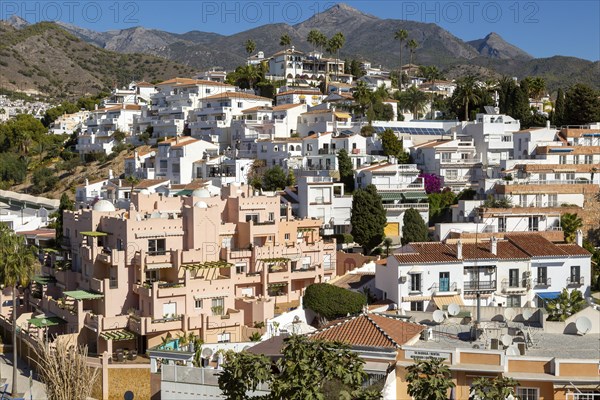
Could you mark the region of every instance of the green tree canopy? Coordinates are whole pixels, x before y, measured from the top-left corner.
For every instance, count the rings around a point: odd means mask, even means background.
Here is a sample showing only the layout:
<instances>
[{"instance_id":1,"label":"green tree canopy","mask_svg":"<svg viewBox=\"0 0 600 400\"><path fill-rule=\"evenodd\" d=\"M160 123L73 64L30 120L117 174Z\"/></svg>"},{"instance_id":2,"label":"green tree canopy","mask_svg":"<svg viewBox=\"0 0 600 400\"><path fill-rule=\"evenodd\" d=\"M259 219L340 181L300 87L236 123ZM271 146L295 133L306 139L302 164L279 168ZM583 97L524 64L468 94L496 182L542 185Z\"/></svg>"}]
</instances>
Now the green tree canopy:
<instances>
[{"instance_id":1,"label":"green tree canopy","mask_svg":"<svg viewBox=\"0 0 600 400\"><path fill-rule=\"evenodd\" d=\"M449 395L449 389L455 386L452 380L451 373L447 365L443 364L444 359L436 358L434 359L416 359L414 364L407 367L407 372L406 379L408 383L408 394L416 399L439 400L447 400Z\"/></svg>"},{"instance_id":2,"label":"green tree canopy","mask_svg":"<svg viewBox=\"0 0 600 400\"><path fill-rule=\"evenodd\" d=\"M303 307L312 310L320 316L328 320L332 320L338 318L360 313L366 304L366 299L364 295L326 283L316 283L308 286L303 297Z\"/></svg>"},{"instance_id":3,"label":"green tree canopy","mask_svg":"<svg viewBox=\"0 0 600 400\"><path fill-rule=\"evenodd\" d=\"M290 34L284 33L280 38L280 40L279 45L283 47L287 47L291 45L292 41L290 36L288 35Z\"/></svg>"},{"instance_id":4,"label":"green tree canopy","mask_svg":"<svg viewBox=\"0 0 600 400\"><path fill-rule=\"evenodd\" d=\"M505 400L510 395L515 395L514 388L520 384L517 381L511 378L505 377L496 377L493 379L484 377L480 377L473 380L472 391L479 399L494 400Z\"/></svg>"},{"instance_id":5,"label":"green tree canopy","mask_svg":"<svg viewBox=\"0 0 600 400\"><path fill-rule=\"evenodd\" d=\"M267 191L281 190L285 188L288 182L288 175L280 166L276 165L266 171L265 172L262 179L262 188Z\"/></svg>"},{"instance_id":6,"label":"green tree canopy","mask_svg":"<svg viewBox=\"0 0 600 400\"><path fill-rule=\"evenodd\" d=\"M374 399L379 398L377 394L372 394L360 388L367 376L363 369L364 361L345 344L338 342L330 342L309 339L305 336L293 335L285 340L281 358L274 365L264 356L242 352L238 353L230 352L226 353L223 371L219 377L219 386L228 399L245 400L250 398L264 400L278 399L295 400L332 398L339 399ZM257 388L259 383L268 383L272 392L263 396L251 396L247 393Z\"/></svg>"},{"instance_id":7,"label":"green tree canopy","mask_svg":"<svg viewBox=\"0 0 600 400\"><path fill-rule=\"evenodd\" d=\"M564 239L567 243L571 243L575 241L576 237L576 232L583 227L583 222L581 218L577 214L573 213L564 213L560 219L561 225L564 235Z\"/></svg>"},{"instance_id":8,"label":"green tree canopy","mask_svg":"<svg viewBox=\"0 0 600 400\"><path fill-rule=\"evenodd\" d=\"M354 171L351 159L350 158L346 149L342 149L337 153L338 163L338 167L340 175L340 179L344 186L345 192L350 193L354 191Z\"/></svg>"},{"instance_id":9,"label":"green tree canopy","mask_svg":"<svg viewBox=\"0 0 600 400\"><path fill-rule=\"evenodd\" d=\"M396 158L399 164L405 164L409 162L410 157L408 153L404 151L403 143L391 129L387 129L380 135L381 139L383 151L386 156L391 156Z\"/></svg>"},{"instance_id":10,"label":"green tree canopy","mask_svg":"<svg viewBox=\"0 0 600 400\"><path fill-rule=\"evenodd\" d=\"M429 240L427 225L425 223L419 212L413 208L409 208L405 213L403 218L403 222L401 244L403 245L415 242L425 242Z\"/></svg>"},{"instance_id":11,"label":"green tree canopy","mask_svg":"<svg viewBox=\"0 0 600 400\"><path fill-rule=\"evenodd\" d=\"M61 196L58 211L58 215L57 215L55 228L57 241L61 240L63 236L63 212L67 210L74 211L74 201L70 200L67 194L63 193Z\"/></svg>"},{"instance_id":12,"label":"green tree canopy","mask_svg":"<svg viewBox=\"0 0 600 400\"><path fill-rule=\"evenodd\" d=\"M386 213L383 207L381 198L377 191L376 187L372 185L368 185L365 189L358 189L353 196L351 217L352 235L355 241L362 246L367 255L377 246L382 242L384 235L384 228L387 222Z\"/></svg>"},{"instance_id":13,"label":"green tree canopy","mask_svg":"<svg viewBox=\"0 0 600 400\"><path fill-rule=\"evenodd\" d=\"M563 124L568 125L585 125L600 120L600 100L598 92L587 85L581 84L576 84L567 91L565 98L565 112Z\"/></svg>"},{"instance_id":14,"label":"green tree canopy","mask_svg":"<svg viewBox=\"0 0 600 400\"><path fill-rule=\"evenodd\" d=\"M412 113L415 120L419 119L419 114L423 112L427 103L427 95L413 86L412 86L405 91L398 94L397 97L401 110L408 110Z\"/></svg>"},{"instance_id":15,"label":"green tree canopy","mask_svg":"<svg viewBox=\"0 0 600 400\"><path fill-rule=\"evenodd\" d=\"M553 114L553 124L556 126L561 126L564 124L565 112L565 97L564 92L560 87L557 92L557 97L555 103Z\"/></svg>"},{"instance_id":16,"label":"green tree canopy","mask_svg":"<svg viewBox=\"0 0 600 400\"><path fill-rule=\"evenodd\" d=\"M249 58L252 54L256 49L256 44L252 39L248 39L244 44L245 50Z\"/></svg>"},{"instance_id":17,"label":"green tree canopy","mask_svg":"<svg viewBox=\"0 0 600 400\"><path fill-rule=\"evenodd\" d=\"M570 292L565 288L556 299L546 302L546 310L549 312L548 321L564 321L572 315L582 310L587 304L582 294L579 290L573 290Z\"/></svg>"}]
</instances>

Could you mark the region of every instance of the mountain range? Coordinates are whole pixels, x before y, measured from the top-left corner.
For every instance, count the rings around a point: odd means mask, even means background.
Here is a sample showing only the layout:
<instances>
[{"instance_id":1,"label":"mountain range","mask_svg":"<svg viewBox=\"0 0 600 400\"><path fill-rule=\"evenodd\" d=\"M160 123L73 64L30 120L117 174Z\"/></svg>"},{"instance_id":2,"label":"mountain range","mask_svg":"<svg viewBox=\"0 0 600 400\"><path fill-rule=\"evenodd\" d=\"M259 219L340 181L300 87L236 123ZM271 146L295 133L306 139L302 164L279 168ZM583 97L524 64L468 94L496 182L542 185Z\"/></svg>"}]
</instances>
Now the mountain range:
<instances>
[{"instance_id":1,"label":"mountain range","mask_svg":"<svg viewBox=\"0 0 600 400\"><path fill-rule=\"evenodd\" d=\"M346 40L340 52L340 58L368 60L374 65L381 65L386 68L397 68L400 62L399 55L400 44L393 36L398 29L408 30L410 39L415 39L419 45L415 52L413 63L438 66L450 80L472 72L490 79L505 75L521 78L527 76L542 76L551 90L578 82L600 88L598 74L600 63L571 57L534 58L526 52L509 43L493 32L478 40L464 41L435 24L410 21L378 18L344 4L336 4L323 12L295 25L279 23L265 25L231 35L195 31L179 34L141 27L103 32L99 32L63 23L55 24L74 36L102 50L126 54L139 53L158 57L199 70L217 66L230 70L245 63L246 55L244 43L251 38L256 44L256 49L268 56L280 50L279 39L284 33L289 35L296 49L304 51L314 50L305 40L310 29L317 29L329 37L338 32L342 32ZM30 28L24 21L14 17L6 22L18 30ZM409 63L409 50L404 50L403 63Z\"/></svg>"}]
</instances>

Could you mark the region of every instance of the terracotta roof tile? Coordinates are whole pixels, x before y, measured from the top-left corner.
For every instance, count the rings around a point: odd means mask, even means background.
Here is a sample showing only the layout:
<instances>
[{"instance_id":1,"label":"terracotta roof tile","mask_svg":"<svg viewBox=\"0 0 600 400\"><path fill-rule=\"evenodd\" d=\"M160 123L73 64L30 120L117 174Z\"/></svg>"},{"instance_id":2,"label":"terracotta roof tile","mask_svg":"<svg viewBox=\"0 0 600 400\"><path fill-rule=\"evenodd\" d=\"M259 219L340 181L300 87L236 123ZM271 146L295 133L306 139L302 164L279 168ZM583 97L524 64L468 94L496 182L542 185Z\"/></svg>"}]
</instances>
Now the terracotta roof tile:
<instances>
[{"instance_id":1,"label":"terracotta roof tile","mask_svg":"<svg viewBox=\"0 0 600 400\"><path fill-rule=\"evenodd\" d=\"M526 234L517 234L514 233L505 235L508 240L520 249L533 257L554 256L564 256L568 254L556 245L543 237L539 235Z\"/></svg>"},{"instance_id":2,"label":"terracotta roof tile","mask_svg":"<svg viewBox=\"0 0 600 400\"><path fill-rule=\"evenodd\" d=\"M204 99L220 99L224 98L245 99L261 100L268 101L272 101L272 99L265 97L255 95L250 93L240 92L233 92L229 91L205 97Z\"/></svg>"},{"instance_id":3,"label":"terracotta roof tile","mask_svg":"<svg viewBox=\"0 0 600 400\"><path fill-rule=\"evenodd\" d=\"M556 244L556 246L560 248L563 251L570 255L575 255L590 256L591 254L590 252L574 243L570 243L568 244Z\"/></svg>"},{"instance_id":4,"label":"terracotta roof tile","mask_svg":"<svg viewBox=\"0 0 600 400\"><path fill-rule=\"evenodd\" d=\"M310 95L323 96L323 95L320 91L302 90L290 90L282 92L276 94L276 96L280 96L292 94L303 95Z\"/></svg>"},{"instance_id":5,"label":"terracotta roof tile","mask_svg":"<svg viewBox=\"0 0 600 400\"><path fill-rule=\"evenodd\" d=\"M134 187L137 189L145 189L162 184L168 182L168 180L166 179L146 179L141 181Z\"/></svg>"},{"instance_id":6,"label":"terracotta roof tile","mask_svg":"<svg viewBox=\"0 0 600 400\"><path fill-rule=\"evenodd\" d=\"M308 336L312 338L331 341L340 341L356 347L370 347L395 349L409 341L422 332L425 328L424 326L406 322L390 316L385 316L373 313L369 313L341 320L334 321L320 330Z\"/></svg>"}]
</instances>

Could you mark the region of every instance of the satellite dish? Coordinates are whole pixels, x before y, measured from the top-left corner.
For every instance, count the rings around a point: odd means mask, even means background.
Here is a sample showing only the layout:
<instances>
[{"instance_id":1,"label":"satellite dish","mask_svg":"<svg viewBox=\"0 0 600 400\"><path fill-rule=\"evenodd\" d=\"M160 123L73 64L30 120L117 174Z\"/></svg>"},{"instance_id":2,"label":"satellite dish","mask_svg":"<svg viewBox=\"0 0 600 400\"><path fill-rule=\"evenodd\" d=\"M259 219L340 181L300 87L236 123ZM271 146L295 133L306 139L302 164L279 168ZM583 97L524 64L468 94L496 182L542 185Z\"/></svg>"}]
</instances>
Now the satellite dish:
<instances>
[{"instance_id":1,"label":"satellite dish","mask_svg":"<svg viewBox=\"0 0 600 400\"><path fill-rule=\"evenodd\" d=\"M533 314L532 310L528 309L525 309L522 313L522 315L525 320L529 320L532 316Z\"/></svg>"},{"instance_id":2,"label":"satellite dish","mask_svg":"<svg viewBox=\"0 0 600 400\"><path fill-rule=\"evenodd\" d=\"M242 348L242 351L245 351L251 348L251 347L250 345L246 345L246 346Z\"/></svg>"},{"instance_id":3,"label":"satellite dish","mask_svg":"<svg viewBox=\"0 0 600 400\"><path fill-rule=\"evenodd\" d=\"M515 311L511 308L506 308L503 314L506 321L512 321L515 316Z\"/></svg>"},{"instance_id":4,"label":"satellite dish","mask_svg":"<svg viewBox=\"0 0 600 400\"><path fill-rule=\"evenodd\" d=\"M448 314L452 316L456 316L459 312L460 314L460 307L459 305L455 303L451 303L448 307Z\"/></svg>"},{"instance_id":5,"label":"satellite dish","mask_svg":"<svg viewBox=\"0 0 600 400\"><path fill-rule=\"evenodd\" d=\"M592 327L592 323L589 318L583 316L576 319L576 327L579 333L583 335L590 331Z\"/></svg>"},{"instance_id":6,"label":"satellite dish","mask_svg":"<svg viewBox=\"0 0 600 400\"><path fill-rule=\"evenodd\" d=\"M212 349L207 347L202 350L202 356L206 358L212 357L213 353Z\"/></svg>"},{"instance_id":7,"label":"satellite dish","mask_svg":"<svg viewBox=\"0 0 600 400\"><path fill-rule=\"evenodd\" d=\"M444 312L440 310L437 310L433 312L433 319L436 323L440 323L444 321L445 318L444 313Z\"/></svg>"},{"instance_id":8,"label":"satellite dish","mask_svg":"<svg viewBox=\"0 0 600 400\"><path fill-rule=\"evenodd\" d=\"M513 337L507 334L504 334L501 338L502 344L505 346L509 347L512 345L513 341Z\"/></svg>"},{"instance_id":9,"label":"satellite dish","mask_svg":"<svg viewBox=\"0 0 600 400\"><path fill-rule=\"evenodd\" d=\"M506 350L506 355L513 356L517 356L521 355L520 351L517 345L510 345Z\"/></svg>"}]
</instances>

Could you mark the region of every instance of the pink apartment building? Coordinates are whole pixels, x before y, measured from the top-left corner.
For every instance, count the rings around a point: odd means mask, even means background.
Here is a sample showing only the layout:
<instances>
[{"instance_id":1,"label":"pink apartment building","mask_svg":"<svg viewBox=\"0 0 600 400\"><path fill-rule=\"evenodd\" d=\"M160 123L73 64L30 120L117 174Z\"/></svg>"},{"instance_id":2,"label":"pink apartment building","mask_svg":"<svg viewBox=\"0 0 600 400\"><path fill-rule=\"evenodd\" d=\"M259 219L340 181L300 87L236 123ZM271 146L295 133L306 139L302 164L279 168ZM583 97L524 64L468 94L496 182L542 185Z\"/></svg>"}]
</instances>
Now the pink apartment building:
<instances>
[{"instance_id":1,"label":"pink apartment building","mask_svg":"<svg viewBox=\"0 0 600 400\"><path fill-rule=\"evenodd\" d=\"M321 219L295 219L291 214L291 208L282 206L279 195L258 195L248 185L223 187L221 196L211 196L206 189L195 190L191 196L167 197L142 191L133 194L130 209L116 209L109 201L99 200L92 208L64 213L63 243L64 257L53 255L47 259L28 296L30 305L37 311L56 316L57 325L51 327L50 333L76 333L80 343L88 344L92 353L113 352L113 342L119 341L118 347L135 348L141 352L159 343L162 336L169 332L193 332L209 342L246 340L244 326L273 317L276 306L281 310L297 304L305 288L312 283L326 281L335 276L336 254L335 241L325 241L320 235Z\"/></svg>"}]
</instances>

